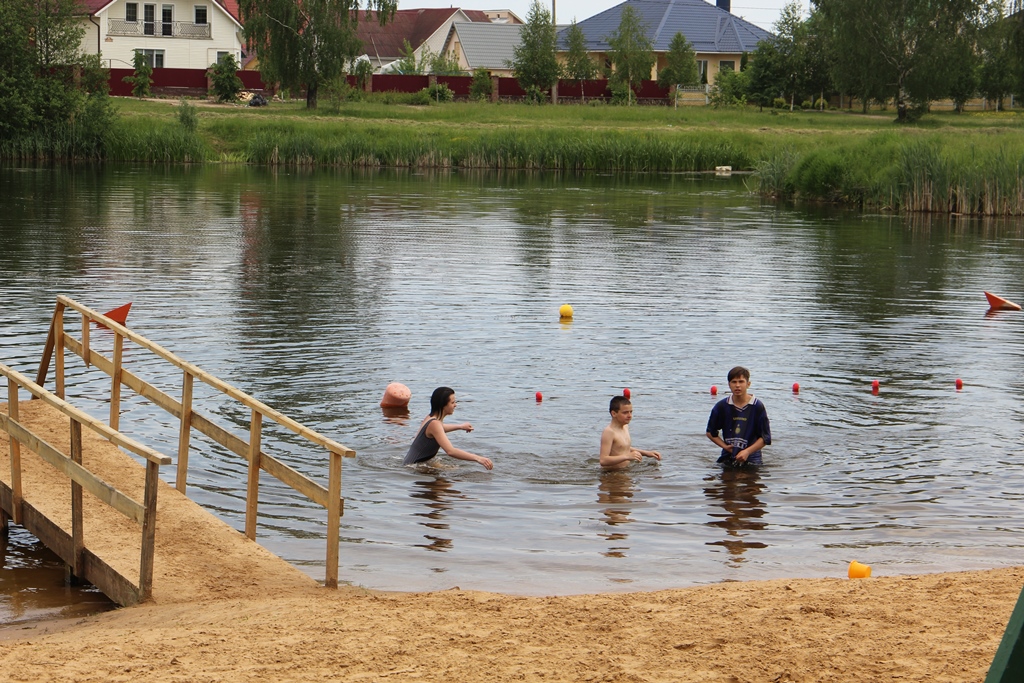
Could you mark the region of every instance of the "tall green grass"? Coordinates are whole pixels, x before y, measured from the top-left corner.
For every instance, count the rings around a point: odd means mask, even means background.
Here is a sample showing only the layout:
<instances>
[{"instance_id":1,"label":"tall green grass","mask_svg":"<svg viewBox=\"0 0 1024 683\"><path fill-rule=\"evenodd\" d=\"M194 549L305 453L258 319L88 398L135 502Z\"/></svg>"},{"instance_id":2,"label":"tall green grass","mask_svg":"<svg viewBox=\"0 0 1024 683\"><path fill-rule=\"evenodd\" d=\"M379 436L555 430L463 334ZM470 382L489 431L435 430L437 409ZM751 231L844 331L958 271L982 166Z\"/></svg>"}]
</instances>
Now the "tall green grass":
<instances>
[{"instance_id":1,"label":"tall green grass","mask_svg":"<svg viewBox=\"0 0 1024 683\"><path fill-rule=\"evenodd\" d=\"M119 119L100 135L85 136L70 126L43 132L34 132L14 139L0 140L0 160L21 162L34 161L118 161L180 163L201 162L212 158L210 147L198 134L174 122L156 121L135 117L127 119Z\"/></svg>"},{"instance_id":2,"label":"tall green grass","mask_svg":"<svg viewBox=\"0 0 1024 683\"><path fill-rule=\"evenodd\" d=\"M953 140L943 136L908 137L895 133L886 133L839 145L794 153L790 150L773 150L754 164L757 171L754 187L762 195L865 206L895 211L977 215L1024 216L1024 143L1019 136L1009 139L993 136Z\"/></svg>"}]
</instances>

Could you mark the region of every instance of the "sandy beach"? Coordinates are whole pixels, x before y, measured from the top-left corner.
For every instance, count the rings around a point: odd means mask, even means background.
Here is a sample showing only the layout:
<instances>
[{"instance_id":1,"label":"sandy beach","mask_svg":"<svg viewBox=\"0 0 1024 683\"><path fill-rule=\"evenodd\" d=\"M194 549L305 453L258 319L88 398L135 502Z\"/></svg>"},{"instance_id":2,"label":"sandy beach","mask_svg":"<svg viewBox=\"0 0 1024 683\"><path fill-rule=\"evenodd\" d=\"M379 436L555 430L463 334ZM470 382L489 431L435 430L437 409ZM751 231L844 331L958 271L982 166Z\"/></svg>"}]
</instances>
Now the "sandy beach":
<instances>
[{"instance_id":1,"label":"sandy beach","mask_svg":"<svg viewBox=\"0 0 1024 683\"><path fill-rule=\"evenodd\" d=\"M428 594L384 594L354 589L328 590L313 584L281 594L267 594L257 585L248 597L138 606L72 622L55 622L0 632L0 666L11 681L152 681L157 682L334 681L702 681L727 683L839 681L980 681L984 678L1024 579L1024 567L986 571L863 579L826 579L729 583L662 592L558 597L513 597L454 589Z\"/></svg>"},{"instance_id":2,"label":"sandy beach","mask_svg":"<svg viewBox=\"0 0 1024 683\"><path fill-rule=\"evenodd\" d=\"M452 589L429 593L386 593L355 588L328 590L164 484L159 492L155 586L151 602L90 617L0 628L0 670L9 681L151 681L155 682L348 681L577 681L769 683L833 681L981 681L985 676L1024 581L1024 567L924 575L733 582L655 592L537 597L520 597ZM142 467L105 441L86 433L85 463L130 494L140 495ZM91 545L116 565L137 568L138 550L116 539L123 522L95 503L87 505ZM41 492L60 490L54 469L28 456L24 458L26 499L43 508L52 503ZM68 423L38 401L22 403L22 421L66 441ZM0 479L10 469L6 443L0 442Z\"/></svg>"}]
</instances>

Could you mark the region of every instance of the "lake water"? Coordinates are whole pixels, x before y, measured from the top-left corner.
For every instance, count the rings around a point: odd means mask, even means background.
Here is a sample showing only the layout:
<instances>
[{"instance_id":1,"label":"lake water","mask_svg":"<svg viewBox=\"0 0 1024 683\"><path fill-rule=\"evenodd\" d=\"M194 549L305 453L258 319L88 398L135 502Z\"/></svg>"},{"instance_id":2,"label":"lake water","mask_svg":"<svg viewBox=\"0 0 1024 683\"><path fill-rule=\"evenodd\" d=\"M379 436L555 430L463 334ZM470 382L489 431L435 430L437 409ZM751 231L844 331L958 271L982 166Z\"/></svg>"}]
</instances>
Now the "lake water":
<instances>
[{"instance_id":1,"label":"lake water","mask_svg":"<svg viewBox=\"0 0 1024 683\"><path fill-rule=\"evenodd\" d=\"M987 315L983 289L1023 301L1024 227L1020 222L875 215L764 204L747 192L742 179L701 176L590 176L268 171L249 167L105 167L101 169L0 168L0 360L33 377L58 293L102 311L132 300L131 328L359 453L345 462L340 581L382 590L481 589L518 594L554 594L662 588L757 578L843 576L852 559L872 565L875 575L994 567L1022 563L1024 313ZM713 384L725 389L728 369L740 363L752 370L752 392L767 405L774 437L759 473L722 472L704 435ZM264 475L258 541L322 581L325 513ZM400 464L436 385L455 387L460 405L451 421L471 421L476 430L451 434L454 444L494 459L494 471L450 460L447 469L416 471ZM206 447L190 456L190 496L237 529L244 528L245 462ZM665 459L616 473L600 473L596 455L609 399L627 386L633 392L633 444L661 451ZM122 430L173 456L178 429L173 418L135 399L122 416ZM105 419L108 381L71 357L68 398ZM265 436L266 450L324 483L327 459L292 439ZM128 346L127 366L175 395L180 394L180 376ZM0 621L8 620L26 565L7 554L0 572ZM410 417L386 416L378 406L384 387L394 380L413 390ZM249 415L214 400L197 386L197 407L247 432ZM110 335L94 331L93 344L109 353ZM576 309L572 323L559 322L560 304Z\"/></svg>"}]
</instances>

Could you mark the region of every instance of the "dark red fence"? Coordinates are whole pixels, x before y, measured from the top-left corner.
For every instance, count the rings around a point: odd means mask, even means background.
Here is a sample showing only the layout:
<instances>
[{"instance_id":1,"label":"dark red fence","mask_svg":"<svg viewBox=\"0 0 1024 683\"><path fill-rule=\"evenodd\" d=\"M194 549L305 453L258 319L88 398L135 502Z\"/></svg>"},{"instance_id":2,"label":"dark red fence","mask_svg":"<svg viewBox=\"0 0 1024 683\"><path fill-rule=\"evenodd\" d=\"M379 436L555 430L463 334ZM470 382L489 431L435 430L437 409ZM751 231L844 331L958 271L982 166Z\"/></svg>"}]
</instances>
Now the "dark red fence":
<instances>
[{"instance_id":1,"label":"dark red fence","mask_svg":"<svg viewBox=\"0 0 1024 683\"><path fill-rule=\"evenodd\" d=\"M156 95L175 95L204 96L208 90L207 69L196 69L157 68L153 70L151 90ZM584 99L591 100L612 98L607 80L573 81L563 80L558 83L559 100L571 101ZM375 92L389 92L414 93L428 87L432 78L428 75L373 75L371 89ZM448 86L458 98L469 98L472 81L471 76L437 76L436 81ZM110 94L117 96L131 96L131 86L122 79L133 74L133 69L111 69L109 82ZM653 81L642 81L636 91L638 99L650 101L668 101L668 90L659 86ZM501 76L498 80L498 97L504 99L515 99L524 98L526 94L515 78ZM242 81L244 90L261 91L267 89L258 71L238 71L238 75ZM347 79L350 86L357 87L357 80L350 75Z\"/></svg>"}]
</instances>

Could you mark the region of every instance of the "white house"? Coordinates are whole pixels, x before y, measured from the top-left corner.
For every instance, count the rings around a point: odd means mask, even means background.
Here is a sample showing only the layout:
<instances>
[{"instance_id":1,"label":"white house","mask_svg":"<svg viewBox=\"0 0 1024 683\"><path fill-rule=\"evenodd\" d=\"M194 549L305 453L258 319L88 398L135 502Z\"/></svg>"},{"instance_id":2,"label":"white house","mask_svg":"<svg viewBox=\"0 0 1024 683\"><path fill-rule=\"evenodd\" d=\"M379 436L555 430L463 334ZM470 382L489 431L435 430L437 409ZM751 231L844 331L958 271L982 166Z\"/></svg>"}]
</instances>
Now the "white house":
<instances>
[{"instance_id":1,"label":"white house","mask_svg":"<svg viewBox=\"0 0 1024 683\"><path fill-rule=\"evenodd\" d=\"M143 52L153 68L174 68L205 69L226 55L233 55L240 65L242 58L242 30L236 0L166 0L159 2L148 2L144 0L81 0L86 13L80 19L85 29L82 47L85 54L101 54L104 65L113 68L131 68L135 52Z\"/></svg>"}]
</instances>

